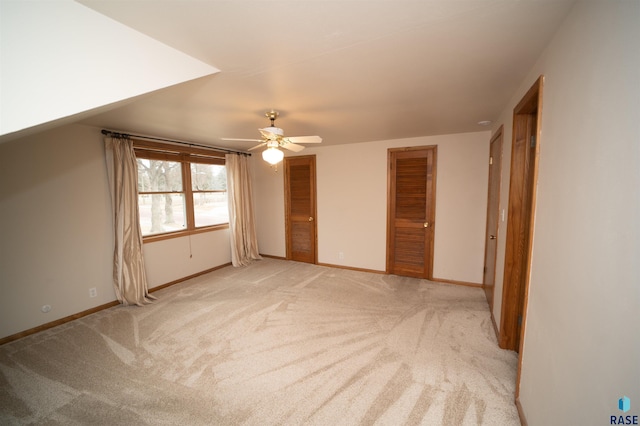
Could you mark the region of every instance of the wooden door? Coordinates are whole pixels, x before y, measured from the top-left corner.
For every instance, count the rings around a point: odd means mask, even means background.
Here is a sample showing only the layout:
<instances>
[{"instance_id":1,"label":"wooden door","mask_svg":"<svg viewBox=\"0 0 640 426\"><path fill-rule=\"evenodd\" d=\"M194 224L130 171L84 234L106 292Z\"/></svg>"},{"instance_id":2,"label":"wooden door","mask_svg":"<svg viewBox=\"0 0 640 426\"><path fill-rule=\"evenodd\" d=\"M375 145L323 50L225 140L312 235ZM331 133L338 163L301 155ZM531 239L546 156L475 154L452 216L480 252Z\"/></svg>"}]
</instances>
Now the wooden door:
<instances>
[{"instance_id":1,"label":"wooden door","mask_svg":"<svg viewBox=\"0 0 640 426\"><path fill-rule=\"evenodd\" d=\"M526 309L530 272L534 224L538 157L539 153L540 118L543 77L540 77L514 109L514 116L509 193L509 208L506 238L505 259L499 344L501 348L520 351L526 320Z\"/></svg>"},{"instance_id":2,"label":"wooden door","mask_svg":"<svg viewBox=\"0 0 640 426\"><path fill-rule=\"evenodd\" d=\"M503 129L502 125L490 141L489 173L487 215L483 285L485 293L490 309L493 310L497 250L500 198L502 153L503 137Z\"/></svg>"},{"instance_id":3,"label":"wooden door","mask_svg":"<svg viewBox=\"0 0 640 426\"><path fill-rule=\"evenodd\" d=\"M309 263L317 263L317 246L316 187L315 156L302 156L284 158L286 243L287 259Z\"/></svg>"},{"instance_id":4,"label":"wooden door","mask_svg":"<svg viewBox=\"0 0 640 426\"><path fill-rule=\"evenodd\" d=\"M422 278L432 278L434 224L435 210L436 146L410 148L388 149L388 213L387 236L387 273Z\"/></svg>"}]
</instances>

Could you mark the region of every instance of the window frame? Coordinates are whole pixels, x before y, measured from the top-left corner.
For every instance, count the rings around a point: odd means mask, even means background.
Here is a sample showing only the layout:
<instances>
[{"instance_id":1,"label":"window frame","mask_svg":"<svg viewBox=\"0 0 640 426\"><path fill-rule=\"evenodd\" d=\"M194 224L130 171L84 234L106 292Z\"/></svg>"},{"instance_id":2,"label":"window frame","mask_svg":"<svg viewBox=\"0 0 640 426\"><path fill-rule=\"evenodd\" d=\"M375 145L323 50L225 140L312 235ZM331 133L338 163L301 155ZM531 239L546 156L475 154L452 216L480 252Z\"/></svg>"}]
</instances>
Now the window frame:
<instances>
[{"instance_id":1,"label":"window frame","mask_svg":"<svg viewBox=\"0 0 640 426\"><path fill-rule=\"evenodd\" d=\"M191 163L197 163L204 164L225 165L225 154L218 151L190 146L183 146L154 142L138 139L133 139L133 145L136 158L165 161L179 162L181 166L181 172L183 191L179 192L174 191L152 192L156 194L184 194L186 227L185 229L143 236L143 243L158 241L220 230L229 228L229 223L195 227L195 221L193 189L191 177ZM196 193L217 191L195 191Z\"/></svg>"}]
</instances>

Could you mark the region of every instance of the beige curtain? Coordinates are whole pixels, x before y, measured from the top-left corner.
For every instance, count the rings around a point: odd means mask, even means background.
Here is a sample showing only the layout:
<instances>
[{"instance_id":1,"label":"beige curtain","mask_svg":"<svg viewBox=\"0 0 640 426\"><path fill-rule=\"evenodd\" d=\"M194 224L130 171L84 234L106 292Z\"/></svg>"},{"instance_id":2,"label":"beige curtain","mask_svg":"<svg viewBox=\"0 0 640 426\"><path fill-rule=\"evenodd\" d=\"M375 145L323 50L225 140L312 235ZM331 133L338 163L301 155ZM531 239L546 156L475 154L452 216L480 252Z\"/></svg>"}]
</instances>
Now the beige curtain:
<instances>
[{"instance_id":1,"label":"beige curtain","mask_svg":"<svg viewBox=\"0 0 640 426\"><path fill-rule=\"evenodd\" d=\"M229 220L232 262L233 266L240 266L249 264L253 260L261 259L258 248L255 226L255 217L252 196L252 190L247 156L239 154L226 154L227 188L229 215Z\"/></svg>"},{"instance_id":2,"label":"beige curtain","mask_svg":"<svg viewBox=\"0 0 640 426\"><path fill-rule=\"evenodd\" d=\"M105 147L107 167L110 188L115 236L114 262L113 275L116 298L124 305L143 305L151 302L154 297L149 295L142 251L142 238L139 221L137 182L138 171L132 141L127 138L107 137L105 141Z\"/></svg>"}]
</instances>

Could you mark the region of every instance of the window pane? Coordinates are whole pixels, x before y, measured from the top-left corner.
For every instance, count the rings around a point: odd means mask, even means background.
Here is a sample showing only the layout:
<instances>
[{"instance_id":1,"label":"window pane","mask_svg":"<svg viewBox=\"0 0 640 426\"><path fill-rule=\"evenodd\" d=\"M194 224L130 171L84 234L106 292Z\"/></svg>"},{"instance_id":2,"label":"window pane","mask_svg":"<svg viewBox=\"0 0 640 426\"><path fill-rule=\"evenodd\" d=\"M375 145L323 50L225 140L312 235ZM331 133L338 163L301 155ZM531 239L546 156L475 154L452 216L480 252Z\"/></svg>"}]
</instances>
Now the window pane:
<instances>
[{"instance_id":1,"label":"window pane","mask_svg":"<svg viewBox=\"0 0 640 426\"><path fill-rule=\"evenodd\" d=\"M194 193L194 206L195 226L198 227L229 223L229 217L228 219L227 196L226 192L202 192L198 193Z\"/></svg>"},{"instance_id":2,"label":"window pane","mask_svg":"<svg viewBox=\"0 0 640 426\"><path fill-rule=\"evenodd\" d=\"M144 194L139 196L139 203L140 223L143 236L186 229L186 222L184 194Z\"/></svg>"},{"instance_id":3,"label":"window pane","mask_svg":"<svg viewBox=\"0 0 640 426\"><path fill-rule=\"evenodd\" d=\"M183 190L181 167L181 163L170 161L153 160L141 158L137 158L138 170L138 192L171 192L173 191L182 192Z\"/></svg>"},{"instance_id":4,"label":"window pane","mask_svg":"<svg viewBox=\"0 0 640 426\"><path fill-rule=\"evenodd\" d=\"M207 164L191 163L191 171L192 189L195 191L202 191L215 190L226 191L227 187L226 171L226 167L222 165Z\"/></svg>"}]
</instances>

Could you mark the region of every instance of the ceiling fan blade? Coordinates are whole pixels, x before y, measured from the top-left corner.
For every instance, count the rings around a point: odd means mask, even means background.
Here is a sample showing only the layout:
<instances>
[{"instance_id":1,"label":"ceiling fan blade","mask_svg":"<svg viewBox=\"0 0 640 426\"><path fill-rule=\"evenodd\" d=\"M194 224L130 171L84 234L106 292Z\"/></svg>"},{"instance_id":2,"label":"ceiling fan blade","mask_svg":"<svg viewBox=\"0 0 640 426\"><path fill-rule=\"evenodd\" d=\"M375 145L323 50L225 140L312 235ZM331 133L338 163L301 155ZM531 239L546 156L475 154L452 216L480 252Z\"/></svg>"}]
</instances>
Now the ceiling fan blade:
<instances>
[{"instance_id":1,"label":"ceiling fan blade","mask_svg":"<svg viewBox=\"0 0 640 426\"><path fill-rule=\"evenodd\" d=\"M251 151L261 147L267 144L265 143L267 142L263 142L253 147L248 149L248 151Z\"/></svg>"},{"instance_id":2,"label":"ceiling fan blade","mask_svg":"<svg viewBox=\"0 0 640 426\"><path fill-rule=\"evenodd\" d=\"M296 137L287 137L286 139L292 142L297 143L320 143L322 142L322 138L318 136L298 136Z\"/></svg>"},{"instance_id":3,"label":"ceiling fan blade","mask_svg":"<svg viewBox=\"0 0 640 426\"><path fill-rule=\"evenodd\" d=\"M221 138L221 140L228 141L240 141L255 142L259 142L262 140L260 139L251 139L233 138Z\"/></svg>"},{"instance_id":4,"label":"ceiling fan blade","mask_svg":"<svg viewBox=\"0 0 640 426\"><path fill-rule=\"evenodd\" d=\"M304 149L305 147L301 145L293 144L295 143L288 142L285 140L280 146L283 148L290 150L294 152L298 152Z\"/></svg>"}]
</instances>

